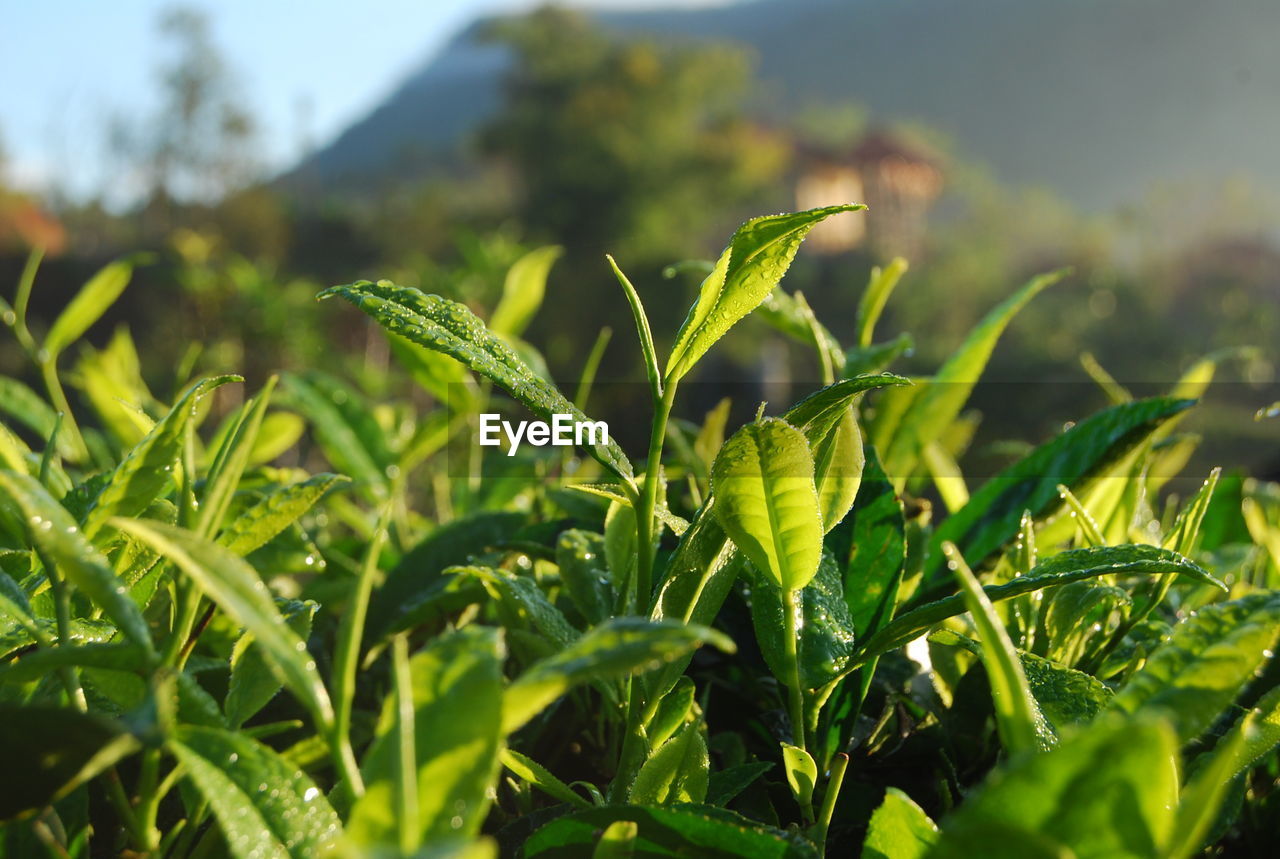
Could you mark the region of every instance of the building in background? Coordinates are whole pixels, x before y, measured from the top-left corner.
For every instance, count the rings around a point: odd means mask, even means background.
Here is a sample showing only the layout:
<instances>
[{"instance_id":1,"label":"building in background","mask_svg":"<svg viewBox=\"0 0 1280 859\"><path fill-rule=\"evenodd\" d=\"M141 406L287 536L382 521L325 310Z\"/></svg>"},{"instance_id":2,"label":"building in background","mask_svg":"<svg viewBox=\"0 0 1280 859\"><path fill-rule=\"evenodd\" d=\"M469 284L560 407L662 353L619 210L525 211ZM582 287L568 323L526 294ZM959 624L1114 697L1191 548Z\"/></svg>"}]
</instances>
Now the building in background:
<instances>
[{"instance_id":1,"label":"building in background","mask_svg":"<svg viewBox=\"0 0 1280 859\"><path fill-rule=\"evenodd\" d=\"M798 210L853 201L866 203L872 214L850 213L833 217L816 226L808 236L809 247L823 254L835 254L851 250L864 244L876 259L888 259L894 256L919 259L929 211L942 189L942 172L934 158L889 133L877 130L862 137L852 148L841 150L803 146L799 150L799 167L795 191Z\"/></svg>"}]
</instances>

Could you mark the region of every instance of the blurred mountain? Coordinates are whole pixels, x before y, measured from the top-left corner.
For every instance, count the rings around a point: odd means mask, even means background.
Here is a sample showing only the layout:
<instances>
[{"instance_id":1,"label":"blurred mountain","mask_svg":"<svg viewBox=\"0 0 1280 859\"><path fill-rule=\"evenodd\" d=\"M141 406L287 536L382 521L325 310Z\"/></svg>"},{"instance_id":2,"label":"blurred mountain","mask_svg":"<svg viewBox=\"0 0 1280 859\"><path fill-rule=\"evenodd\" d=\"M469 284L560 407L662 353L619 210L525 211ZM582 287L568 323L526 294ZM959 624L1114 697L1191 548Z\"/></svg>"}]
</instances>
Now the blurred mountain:
<instances>
[{"instance_id":1,"label":"blurred mountain","mask_svg":"<svg viewBox=\"0 0 1280 859\"><path fill-rule=\"evenodd\" d=\"M1280 198L1280 49L1280 2L1273 0L969 0L756 0L712 8L594 13L610 29L664 38L722 39L746 43L756 55L758 84L753 107L765 119L782 119L802 107L851 101L867 106L875 120L925 123L949 138L958 157L988 165L996 177L1014 184L1047 186L1084 209L1101 209L1134 200L1159 182L1215 181L1242 176ZM499 107L504 50L479 40L484 22L476 22L404 82L391 97L284 177L294 189L339 192L376 188L448 161L479 123Z\"/></svg>"}]
</instances>

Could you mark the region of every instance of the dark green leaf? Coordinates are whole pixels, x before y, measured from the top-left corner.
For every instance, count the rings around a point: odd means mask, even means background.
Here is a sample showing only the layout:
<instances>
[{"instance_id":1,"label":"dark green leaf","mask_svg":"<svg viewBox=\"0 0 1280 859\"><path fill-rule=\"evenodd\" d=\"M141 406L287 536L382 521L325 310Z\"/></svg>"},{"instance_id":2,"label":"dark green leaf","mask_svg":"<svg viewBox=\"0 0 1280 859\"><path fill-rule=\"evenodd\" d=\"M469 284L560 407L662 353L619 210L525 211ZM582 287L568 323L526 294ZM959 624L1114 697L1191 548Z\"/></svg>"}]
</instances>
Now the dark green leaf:
<instances>
[{"instance_id":1,"label":"dark green leaf","mask_svg":"<svg viewBox=\"0 0 1280 859\"><path fill-rule=\"evenodd\" d=\"M1195 739L1230 705L1238 693L1267 659L1280 631L1280 596L1273 592L1260 592L1229 602L1206 606L1176 625L1172 637L1151 654L1142 670L1132 676L1113 700L1113 708L1135 715L1160 714L1170 719L1182 743Z\"/></svg>"},{"instance_id":2,"label":"dark green leaf","mask_svg":"<svg viewBox=\"0 0 1280 859\"><path fill-rule=\"evenodd\" d=\"M732 652L735 646L724 634L710 628L667 621L651 621L630 617L613 618L594 628L561 652L535 663L508 688L504 702L504 733L514 731L573 686L592 680L620 677L640 671L646 671L684 656L704 643L709 643L726 652Z\"/></svg>"},{"instance_id":3,"label":"dark green leaf","mask_svg":"<svg viewBox=\"0 0 1280 859\"><path fill-rule=\"evenodd\" d=\"M556 546L556 560L567 595L589 624L595 625L611 615L614 597L606 562L604 540L599 534L576 529L569 529L561 533Z\"/></svg>"},{"instance_id":4,"label":"dark green leaf","mask_svg":"<svg viewBox=\"0 0 1280 859\"><path fill-rule=\"evenodd\" d=\"M998 859L1069 855L1085 859L1112 859L1116 857L1155 857L1171 831L1178 793L1176 737L1166 725L1141 721L1098 723L1065 739L1058 748L1044 754L1019 756L998 770L951 815L942 822L942 835L930 859L956 859L980 856Z\"/></svg>"},{"instance_id":5,"label":"dark green leaf","mask_svg":"<svg viewBox=\"0 0 1280 859\"><path fill-rule=\"evenodd\" d=\"M1025 575L1016 577L1006 584L984 587L985 595L994 602L1054 586L1110 574L1182 574L1199 581L1222 587L1210 574L1189 560L1171 551L1143 545L1124 545L1112 547L1096 547L1067 550L1042 561ZM860 647L860 654L873 655L904 645L942 621L965 611L963 597L956 595L923 605L900 616Z\"/></svg>"},{"instance_id":6,"label":"dark green leaf","mask_svg":"<svg viewBox=\"0 0 1280 859\"><path fill-rule=\"evenodd\" d=\"M863 639L876 632L891 620L906 558L905 525L903 506L872 448L867 453L863 479L850 516L846 520L851 539L849 556L844 572L843 591L856 637Z\"/></svg>"},{"instance_id":7,"label":"dark green leaf","mask_svg":"<svg viewBox=\"0 0 1280 859\"><path fill-rule=\"evenodd\" d=\"M698 856L702 859L817 859L818 853L809 843L721 809L690 805L671 808L648 808L633 806L609 806L559 818L538 830L524 845L524 859L567 859L583 856L596 845L600 832L621 819L637 823L636 855L644 857Z\"/></svg>"},{"instance_id":8,"label":"dark green leaf","mask_svg":"<svg viewBox=\"0 0 1280 859\"><path fill-rule=\"evenodd\" d=\"M844 598L840 571L829 553L824 553L817 574L799 593L802 617L797 648L801 686L810 689L819 689L847 672L855 642L853 627ZM761 651L774 676L781 679L789 676L785 639L787 635L781 594L774 586L758 576L751 595L752 620Z\"/></svg>"},{"instance_id":9,"label":"dark green leaf","mask_svg":"<svg viewBox=\"0 0 1280 859\"><path fill-rule=\"evenodd\" d=\"M0 780L0 820L8 820L24 812L40 808L61 797L140 747L139 743L118 724L98 716L62 708L0 704L0 755L7 777Z\"/></svg>"},{"instance_id":10,"label":"dark green leaf","mask_svg":"<svg viewBox=\"0 0 1280 859\"><path fill-rule=\"evenodd\" d=\"M208 727L181 726L169 742L169 747L214 812L231 855L245 859L267 856L311 857L323 853L336 842L342 831L339 818L321 791L309 777L270 748L242 734Z\"/></svg>"},{"instance_id":11,"label":"dark green leaf","mask_svg":"<svg viewBox=\"0 0 1280 859\"><path fill-rule=\"evenodd\" d=\"M984 484L961 510L948 517L934 533L925 565L925 591L930 593L934 575L942 562L940 547L943 541L954 542L975 567L1016 535L1024 510L1040 519L1059 507L1062 499L1056 488L1060 483L1074 490L1105 471L1149 436L1168 419L1194 405L1194 401L1157 398L1115 406L1095 414L1040 447Z\"/></svg>"},{"instance_id":12,"label":"dark green leaf","mask_svg":"<svg viewBox=\"0 0 1280 859\"><path fill-rule=\"evenodd\" d=\"M325 728L332 722L333 714L331 703L314 661L307 652L305 643L285 622L261 579L252 567L225 548L178 527L152 521L113 519L112 525L155 548L188 576L235 621L252 633L256 641L271 658L281 680L310 710L319 728Z\"/></svg>"},{"instance_id":13,"label":"dark green leaf","mask_svg":"<svg viewBox=\"0 0 1280 859\"><path fill-rule=\"evenodd\" d=\"M568 414L578 421L588 421L587 417L548 382L529 368L510 347L485 328L484 324L463 305L410 288L399 287L388 281L362 282L334 287L320 294L322 299L338 294L374 318L387 330L420 345L447 354L499 385L543 420L549 420L552 414ZM607 469L628 482L633 474L631 464L612 437L608 443L592 447L591 452Z\"/></svg>"},{"instance_id":14,"label":"dark green leaf","mask_svg":"<svg viewBox=\"0 0 1280 859\"><path fill-rule=\"evenodd\" d=\"M117 578L108 562L86 538L70 514L52 498L38 480L18 472L0 471L0 487L19 508L26 520L33 543L44 557L54 565L57 574L83 592L112 619L129 639L149 653L153 652L149 628L138 606L130 599L123 583Z\"/></svg>"},{"instance_id":15,"label":"dark green leaf","mask_svg":"<svg viewBox=\"0 0 1280 859\"><path fill-rule=\"evenodd\" d=\"M232 727L239 727L269 702L281 688L281 682L261 647L254 644L252 633L246 632L236 643L231 655L231 671L225 706L226 717ZM306 641L310 635L313 618L319 606L314 602L290 601L280 604L281 613L287 625L300 640Z\"/></svg>"},{"instance_id":16,"label":"dark green leaf","mask_svg":"<svg viewBox=\"0 0 1280 859\"><path fill-rule=\"evenodd\" d=\"M373 593L369 607L365 636L371 641L382 637L400 617L412 611L422 600L435 594L445 584L441 574L449 566L467 564L473 556L506 539L527 521L525 514L510 512L481 512L440 526L407 552Z\"/></svg>"}]
</instances>

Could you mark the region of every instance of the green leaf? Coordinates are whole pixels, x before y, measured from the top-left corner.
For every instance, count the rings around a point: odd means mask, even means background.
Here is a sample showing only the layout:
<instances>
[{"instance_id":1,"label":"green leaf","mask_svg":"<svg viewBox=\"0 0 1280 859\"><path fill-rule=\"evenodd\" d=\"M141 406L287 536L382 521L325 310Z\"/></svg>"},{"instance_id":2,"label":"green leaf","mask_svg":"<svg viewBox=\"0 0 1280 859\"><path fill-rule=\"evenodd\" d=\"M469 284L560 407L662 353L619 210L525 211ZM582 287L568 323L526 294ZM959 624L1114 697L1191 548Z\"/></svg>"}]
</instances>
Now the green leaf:
<instances>
[{"instance_id":1,"label":"green leaf","mask_svg":"<svg viewBox=\"0 0 1280 859\"><path fill-rule=\"evenodd\" d=\"M621 270L612 256L606 255L607 260L624 292L631 309L642 351L649 383L652 403L657 403L661 400L663 386L648 317L638 293L627 277Z\"/></svg>"},{"instance_id":2,"label":"green leaf","mask_svg":"<svg viewBox=\"0 0 1280 859\"><path fill-rule=\"evenodd\" d=\"M860 348L856 347L846 351L844 358L844 377L850 378L863 374L879 372L887 369L899 358L914 351L914 338L909 333L902 333L893 340Z\"/></svg>"},{"instance_id":3,"label":"green leaf","mask_svg":"<svg viewBox=\"0 0 1280 859\"><path fill-rule=\"evenodd\" d=\"M839 343L827 328L817 321L811 309L800 293L793 297L780 287L776 287L765 297L756 314L773 328L801 343L812 345L818 352L820 359L838 372L843 370L846 357Z\"/></svg>"},{"instance_id":4,"label":"green leaf","mask_svg":"<svg viewBox=\"0 0 1280 859\"><path fill-rule=\"evenodd\" d=\"M505 278L502 296L489 321L489 329L501 335L517 337L522 334L542 304L548 275L553 264L563 254L563 248L556 246L546 246L534 250L524 255L513 264Z\"/></svg>"},{"instance_id":5,"label":"green leaf","mask_svg":"<svg viewBox=\"0 0 1280 859\"><path fill-rule=\"evenodd\" d=\"M1176 737L1167 725L1142 721L1101 722L1064 740L1058 748L1043 754L1020 756L994 772L942 825L942 834L930 859L955 859L978 856L1002 859L1047 856L1073 856L1082 859L1114 859L1118 857L1154 857L1171 832L1178 793Z\"/></svg>"},{"instance_id":6,"label":"green leaf","mask_svg":"<svg viewBox=\"0 0 1280 859\"><path fill-rule=\"evenodd\" d=\"M571 403L553 386L535 372L463 305L415 289L396 286L389 281L362 282L334 287L320 294L320 299L339 295L371 316L389 331L420 345L448 355L499 385L543 420L550 420L551 414L568 414L578 421L588 421L587 417ZM633 475L632 465L611 437L608 443L593 447L590 452L603 465L623 480L630 481Z\"/></svg>"},{"instance_id":7,"label":"green leaf","mask_svg":"<svg viewBox=\"0 0 1280 859\"><path fill-rule=\"evenodd\" d=\"M852 506L862 479L864 464L864 455L862 438L852 407L848 407L832 430L811 449L814 461L815 482L824 532L828 532L841 522Z\"/></svg>"},{"instance_id":8,"label":"green leaf","mask_svg":"<svg viewBox=\"0 0 1280 859\"><path fill-rule=\"evenodd\" d=\"M998 731L1005 750L1011 755L1035 751L1047 746L1044 718L1032 693L1016 651L990 600L952 543L945 543L943 547L960 587L963 599L977 630L982 645L982 655L991 689Z\"/></svg>"},{"instance_id":9,"label":"green leaf","mask_svg":"<svg viewBox=\"0 0 1280 859\"><path fill-rule=\"evenodd\" d=\"M1090 417L1040 447L984 484L963 508L947 518L934 533L925 565L924 593L929 595L942 559L940 548L943 541L952 541L975 566L980 564L1017 534L1024 510L1041 519L1062 505L1057 485L1066 485L1074 491L1106 470L1147 438L1167 420L1193 405L1194 401L1157 398L1111 407Z\"/></svg>"},{"instance_id":10,"label":"green leaf","mask_svg":"<svg viewBox=\"0 0 1280 859\"><path fill-rule=\"evenodd\" d=\"M1046 656L1065 665L1074 665L1080 661L1090 640L1096 634L1105 635L1110 631L1102 629L1102 624L1116 611L1124 612L1132 602L1129 592L1117 587L1086 582L1076 582L1056 588L1044 600L1040 611L1043 628L1047 638Z\"/></svg>"},{"instance_id":11,"label":"green leaf","mask_svg":"<svg viewBox=\"0 0 1280 859\"><path fill-rule=\"evenodd\" d=\"M822 524L815 485L813 460L805 435L788 423L778 418L765 418L744 427L726 442L712 466L712 485L719 520L738 548L781 590L796 590L804 587L817 571L821 556Z\"/></svg>"},{"instance_id":12,"label":"green leaf","mask_svg":"<svg viewBox=\"0 0 1280 859\"><path fill-rule=\"evenodd\" d=\"M883 455L886 472L900 487L914 470L921 454L928 443L937 440L961 412L989 359L1001 334L1018 311L1044 289L1060 280L1068 273L1064 270L1036 277L986 315L934 377L926 382L908 407Z\"/></svg>"},{"instance_id":13,"label":"green leaf","mask_svg":"<svg viewBox=\"0 0 1280 859\"><path fill-rule=\"evenodd\" d=\"M817 574L798 594L802 620L796 645L801 685L808 689L819 689L846 673L854 650L855 638L842 587L841 572L830 553L824 553ZM752 621L762 654L771 671L781 682L789 677L784 609L781 593L771 583L760 581L751 594Z\"/></svg>"},{"instance_id":14,"label":"green leaf","mask_svg":"<svg viewBox=\"0 0 1280 859\"><path fill-rule=\"evenodd\" d=\"M78 646L41 648L22 654L0 666L0 682L10 683L39 680L56 668L70 666L125 671L142 675L151 667L148 651L136 644L101 644L87 644Z\"/></svg>"},{"instance_id":15,"label":"green leaf","mask_svg":"<svg viewBox=\"0 0 1280 859\"><path fill-rule=\"evenodd\" d=\"M47 491L35 478L16 472L0 471L0 487L18 507L26 521L33 544L56 568L56 573L84 593L113 620L126 637L150 654L154 653L149 628L137 604L130 599L124 585L114 573L109 563L89 541L77 526L73 518Z\"/></svg>"},{"instance_id":16,"label":"green leaf","mask_svg":"<svg viewBox=\"0 0 1280 859\"><path fill-rule=\"evenodd\" d=\"M597 624L611 615L614 597L606 562L604 540L601 535L577 529L570 529L560 533L556 548L556 561L567 594L574 605L591 626Z\"/></svg>"},{"instance_id":17,"label":"green leaf","mask_svg":"<svg viewBox=\"0 0 1280 859\"><path fill-rule=\"evenodd\" d=\"M622 617L610 620L594 628L559 653L535 663L510 685L505 696L503 718L504 734L514 731L575 685L593 680L614 678L648 670L681 657L707 642L726 652L733 652L735 646L724 634L710 628L667 621L652 621L631 617Z\"/></svg>"},{"instance_id":18,"label":"green leaf","mask_svg":"<svg viewBox=\"0 0 1280 859\"><path fill-rule=\"evenodd\" d=\"M1136 715L1159 714L1169 718L1183 744L1197 738L1233 702L1237 694L1267 660L1280 632L1280 596L1273 592L1260 592L1229 602L1206 606L1176 625L1171 637L1151 654L1142 670L1133 675L1113 699L1112 708Z\"/></svg>"},{"instance_id":19,"label":"green leaf","mask_svg":"<svg viewBox=\"0 0 1280 859\"><path fill-rule=\"evenodd\" d=\"M569 786L544 767L523 754L510 749L504 749L501 753L502 764L515 775L535 786L550 796L573 805L580 809L588 809L592 807L590 803L579 795Z\"/></svg>"},{"instance_id":20,"label":"green leaf","mask_svg":"<svg viewBox=\"0 0 1280 859\"><path fill-rule=\"evenodd\" d=\"M212 537L222 525L226 512L239 485L254 448L276 380L273 375L259 393L241 410L241 419L236 422L235 428L217 449L205 480L205 490L201 499L197 531L204 536Z\"/></svg>"},{"instance_id":21,"label":"green leaf","mask_svg":"<svg viewBox=\"0 0 1280 859\"><path fill-rule=\"evenodd\" d=\"M882 469L873 449L867 453L863 479L848 521L851 549L843 575L843 590L855 635L861 640L876 632L891 620L903 572L906 554L905 521L902 503Z\"/></svg>"},{"instance_id":22,"label":"green leaf","mask_svg":"<svg viewBox=\"0 0 1280 859\"><path fill-rule=\"evenodd\" d=\"M1194 496L1184 504L1163 542L1163 546L1185 555L1190 555L1195 549L1199 541L1201 526L1212 501L1221 473L1221 468L1214 468Z\"/></svg>"},{"instance_id":23,"label":"green leaf","mask_svg":"<svg viewBox=\"0 0 1280 859\"><path fill-rule=\"evenodd\" d=\"M649 808L629 805L604 807L558 818L537 830L525 843L523 855L527 859L589 855L603 831L618 821L635 822L638 830L635 845L636 856L698 856L710 859L817 859L818 853L807 841L764 826L734 813L712 807L691 805L674 808Z\"/></svg>"},{"instance_id":24,"label":"green leaf","mask_svg":"<svg viewBox=\"0 0 1280 859\"><path fill-rule=\"evenodd\" d=\"M1110 574L1181 574L1222 589L1221 583L1191 561L1171 551L1142 545L1081 548L1062 552L1042 561L1025 575L1016 577L1007 583L983 588L987 598L995 602L1050 587ZM956 595L920 606L900 616L860 647L859 655L871 655L884 652L906 644L937 624L966 610L963 596Z\"/></svg>"},{"instance_id":25,"label":"green leaf","mask_svg":"<svg viewBox=\"0 0 1280 859\"><path fill-rule=\"evenodd\" d=\"M1113 694L1110 688L1092 675L1062 666L1031 653L1019 652L1021 665L1035 699L1045 717L1059 734L1068 728L1089 723L1109 705Z\"/></svg>"},{"instance_id":26,"label":"green leaf","mask_svg":"<svg viewBox=\"0 0 1280 859\"><path fill-rule=\"evenodd\" d=\"M0 821L7 821L24 812L41 808L66 795L78 786L140 748L140 743L119 724L96 715L68 709L43 706L0 704L0 757L9 776L0 780Z\"/></svg>"},{"instance_id":27,"label":"green leaf","mask_svg":"<svg viewBox=\"0 0 1280 859\"><path fill-rule=\"evenodd\" d=\"M335 843L342 831L340 820L321 791L311 779L270 748L242 734L215 728L180 726L167 744L214 812L231 854L238 857L281 856L307 857L321 854Z\"/></svg>"},{"instance_id":28,"label":"green leaf","mask_svg":"<svg viewBox=\"0 0 1280 859\"><path fill-rule=\"evenodd\" d=\"M120 260L108 264L90 279L66 306L52 324L42 346L49 363L56 361L58 355L68 346L80 338L106 311L119 297L130 281L134 263L130 260Z\"/></svg>"},{"instance_id":29,"label":"green leaf","mask_svg":"<svg viewBox=\"0 0 1280 859\"><path fill-rule=\"evenodd\" d=\"M688 802L699 803L705 800L708 787L709 763L708 751L700 720L696 719L687 723L653 752L641 767L631 787L628 799L632 804L657 806Z\"/></svg>"},{"instance_id":30,"label":"green leaf","mask_svg":"<svg viewBox=\"0 0 1280 859\"><path fill-rule=\"evenodd\" d=\"M487 511L458 519L438 527L402 556L373 594L369 606L365 637L371 642L383 636L400 618L408 616L418 604L436 594L447 583L442 574L448 566L465 564L487 548L507 539L528 521L523 513Z\"/></svg>"},{"instance_id":31,"label":"green leaf","mask_svg":"<svg viewBox=\"0 0 1280 859\"><path fill-rule=\"evenodd\" d=\"M788 783L797 802L803 807L811 805L818 774L817 764L806 750L786 743L782 743L782 757Z\"/></svg>"},{"instance_id":32,"label":"green leaf","mask_svg":"<svg viewBox=\"0 0 1280 859\"><path fill-rule=\"evenodd\" d=\"M711 773L709 780L707 803L711 805L724 807L768 771L774 768L775 764L765 761L755 761L737 765Z\"/></svg>"},{"instance_id":33,"label":"green leaf","mask_svg":"<svg viewBox=\"0 0 1280 859\"><path fill-rule=\"evenodd\" d=\"M371 406L363 396L327 375L314 371L303 375L289 374L285 375L285 387L290 403L309 419L317 441L328 459L336 469L350 476L375 502L384 499L389 491L388 469L395 465L395 455L388 449L383 431L373 416Z\"/></svg>"},{"instance_id":34,"label":"green leaf","mask_svg":"<svg viewBox=\"0 0 1280 859\"><path fill-rule=\"evenodd\" d=\"M505 654L498 630L471 625L437 639L409 659L419 834L421 842L453 835L476 835L485 817L499 769L503 696L502 661ZM394 693L384 705L375 740L364 757L361 769L367 785L366 793L355 805L346 829L354 842L369 845L383 842L396 843L397 821L395 794L399 765L398 718Z\"/></svg>"},{"instance_id":35,"label":"green leaf","mask_svg":"<svg viewBox=\"0 0 1280 859\"><path fill-rule=\"evenodd\" d=\"M296 521L332 490L350 483L345 476L321 473L300 482L273 488L234 518L218 536L217 542L236 555L245 556L266 544Z\"/></svg>"},{"instance_id":36,"label":"green leaf","mask_svg":"<svg viewBox=\"0 0 1280 859\"><path fill-rule=\"evenodd\" d=\"M7 377L0 377L0 411L9 415L43 439L47 439L51 437L58 422L58 416L54 409L43 400L40 395L18 380ZM64 458L73 459L75 452L73 445L60 434L57 449Z\"/></svg>"},{"instance_id":37,"label":"green leaf","mask_svg":"<svg viewBox=\"0 0 1280 859\"><path fill-rule=\"evenodd\" d=\"M1231 728L1231 735L1220 741L1213 754L1225 753L1232 761L1229 778L1237 777L1259 762L1263 757L1280 745L1280 687L1275 687L1264 696ZM1231 736L1239 736L1239 744L1231 743Z\"/></svg>"},{"instance_id":38,"label":"green leaf","mask_svg":"<svg viewBox=\"0 0 1280 859\"><path fill-rule=\"evenodd\" d=\"M1242 734L1232 733L1225 737L1190 779L1182 792L1177 810L1175 828L1162 852L1162 859L1185 859L1201 852L1207 835L1218 820L1224 799L1231 790L1238 757L1247 744Z\"/></svg>"},{"instance_id":39,"label":"green leaf","mask_svg":"<svg viewBox=\"0 0 1280 859\"><path fill-rule=\"evenodd\" d=\"M890 296L908 267L907 261L901 257L895 257L885 268L873 267L868 284L859 302L858 311L857 346L864 349L871 346L874 334L874 328Z\"/></svg>"},{"instance_id":40,"label":"green leaf","mask_svg":"<svg viewBox=\"0 0 1280 859\"><path fill-rule=\"evenodd\" d=\"M232 648L230 678L224 707L228 721L233 728L240 726L270 702L282 685L261 647L255 645L252 633L245 632ZM286 623L299 640L306 641L310 635L314 616L319 607L317 603L309 601L287 601L280 606Z\"/></svg>"},{"instance_id":41,"label":"green leaf","mask_svg":"<svg viewBox=\"0 0 1280 859\"><path fill-rule=\"evenodd\" d=\"M331 703L314 661L307 652L305 643L285 622L260 577L249 564L223 547L178 527L154 521L113 519L111 525L156 549L188 576L232 619L247 629L272 660L284 685L306 705L320 728L327 728L334 718Z\"/></svg>"},{"instance_id":42,"label":"green leaf","mask_svg":"<svg viewBox=\"0 0 1280 859\"><path fill-rule=\"evenodd\" d=\"M790 265L804 237L813 226L833 214L865 208L859 205L850 204L757 218L747 222L738 228L710 274L702 282L698 299L681 327L666 366L664 377L668 384L685 376L707 350L737 322L759 306L779 282Z\"/></svg>"},{"instance_id":43,"label":"green leaf","mask_svg":"<svg viewBox=\"0 0 1280 859\"><path fill-rule=\"evenodd\" d=\"M84 531L92 539L111 516L129 517L139 515L164 493L171 482L174 469L180 458L187 426L197 402L209 392L226 383L242 381L239 376L219 376L201 380L190 386L169 412L128 454L112 473L84 518Z\"/></svg>"},{"instance_id":44,"label":"green leaf","mask_svg":"<svg viewBox=\"0 0 1280 859\"><path fill-rule=\"evenodd\" d=\"M445 571L446 575L469 575L486 584L494 599L505 603L513 615L523 614L541 637L556 650L569 645L579 638L579 633L568 621L563 614L546 596L533 578L498 568L477 566L451 567Z\"/></svg>"},{"instance_id":45,"label":"green leaf","mask_svg":"<svg viewBox=\"0 0 1280 859\"><path fill-rule=\"evenodd\" d=\"M896 788L891 787L886 790L885 799L872 815L863 847L863 859L924 859L930 848L938 841L938 827L928 816L907 794Z\"/></svg>"},{"instance_id":46,"label":"green leaf","mask_svg":"<svg viewBox=\"0 0 1280 859\"><path fill-rule=\"evenodd\" d=\"M609 825L602 834L592 854L592 859L630 859L634 856L635 844L639 830L638 824L632 821L620 820Z\"/></svg>"}]
</instances>

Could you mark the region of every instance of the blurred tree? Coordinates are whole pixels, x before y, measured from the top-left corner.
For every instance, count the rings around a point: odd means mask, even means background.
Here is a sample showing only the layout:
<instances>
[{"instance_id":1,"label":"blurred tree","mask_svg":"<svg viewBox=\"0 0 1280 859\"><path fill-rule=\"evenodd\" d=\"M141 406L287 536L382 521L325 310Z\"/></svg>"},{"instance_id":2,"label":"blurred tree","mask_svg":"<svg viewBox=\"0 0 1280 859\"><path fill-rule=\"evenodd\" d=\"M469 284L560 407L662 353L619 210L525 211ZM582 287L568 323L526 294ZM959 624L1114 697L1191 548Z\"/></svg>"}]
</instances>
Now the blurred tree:
<instances>
[{"instance_id":1,"label":"blurred tree","mask_svg":"<svg viewBox=\"0 0 1280 859\"><path fill-rule=\"evenodd\" d=\"M519 185L518 215L533 238L566 244L570 251L613 252L628 265L669 261L691 253L707 253L701 242L745 203L756 203L786 166L788 150L782 139L745 120L741 103L749 77L748 59L740 48L703 44L683 45L611 38L581 14L546 6L527 15L497 22L489 35L512 49L515 59L505 82L505 108L481 133L482 150L508 164Z\"/></svg>"},{"instance_id":2,"label":"blurred tree","mask_svg":"<svg viewBox=\"0 0 1280 859\"><path fill-rule=\"evenodd\" d=\"M211 203L246 185L259 169L254 153L255 121L238 94L234 76L212 36L207 15L196 9L179 5L163 12L157 29L171 51L171 59L158 70L159 107L153 119L140 121L132 117L115 117L110 133L112 149L127 163L131 164L146 196L148 208L167 221L175 201Z\"/></svg>"}]
</instances>

